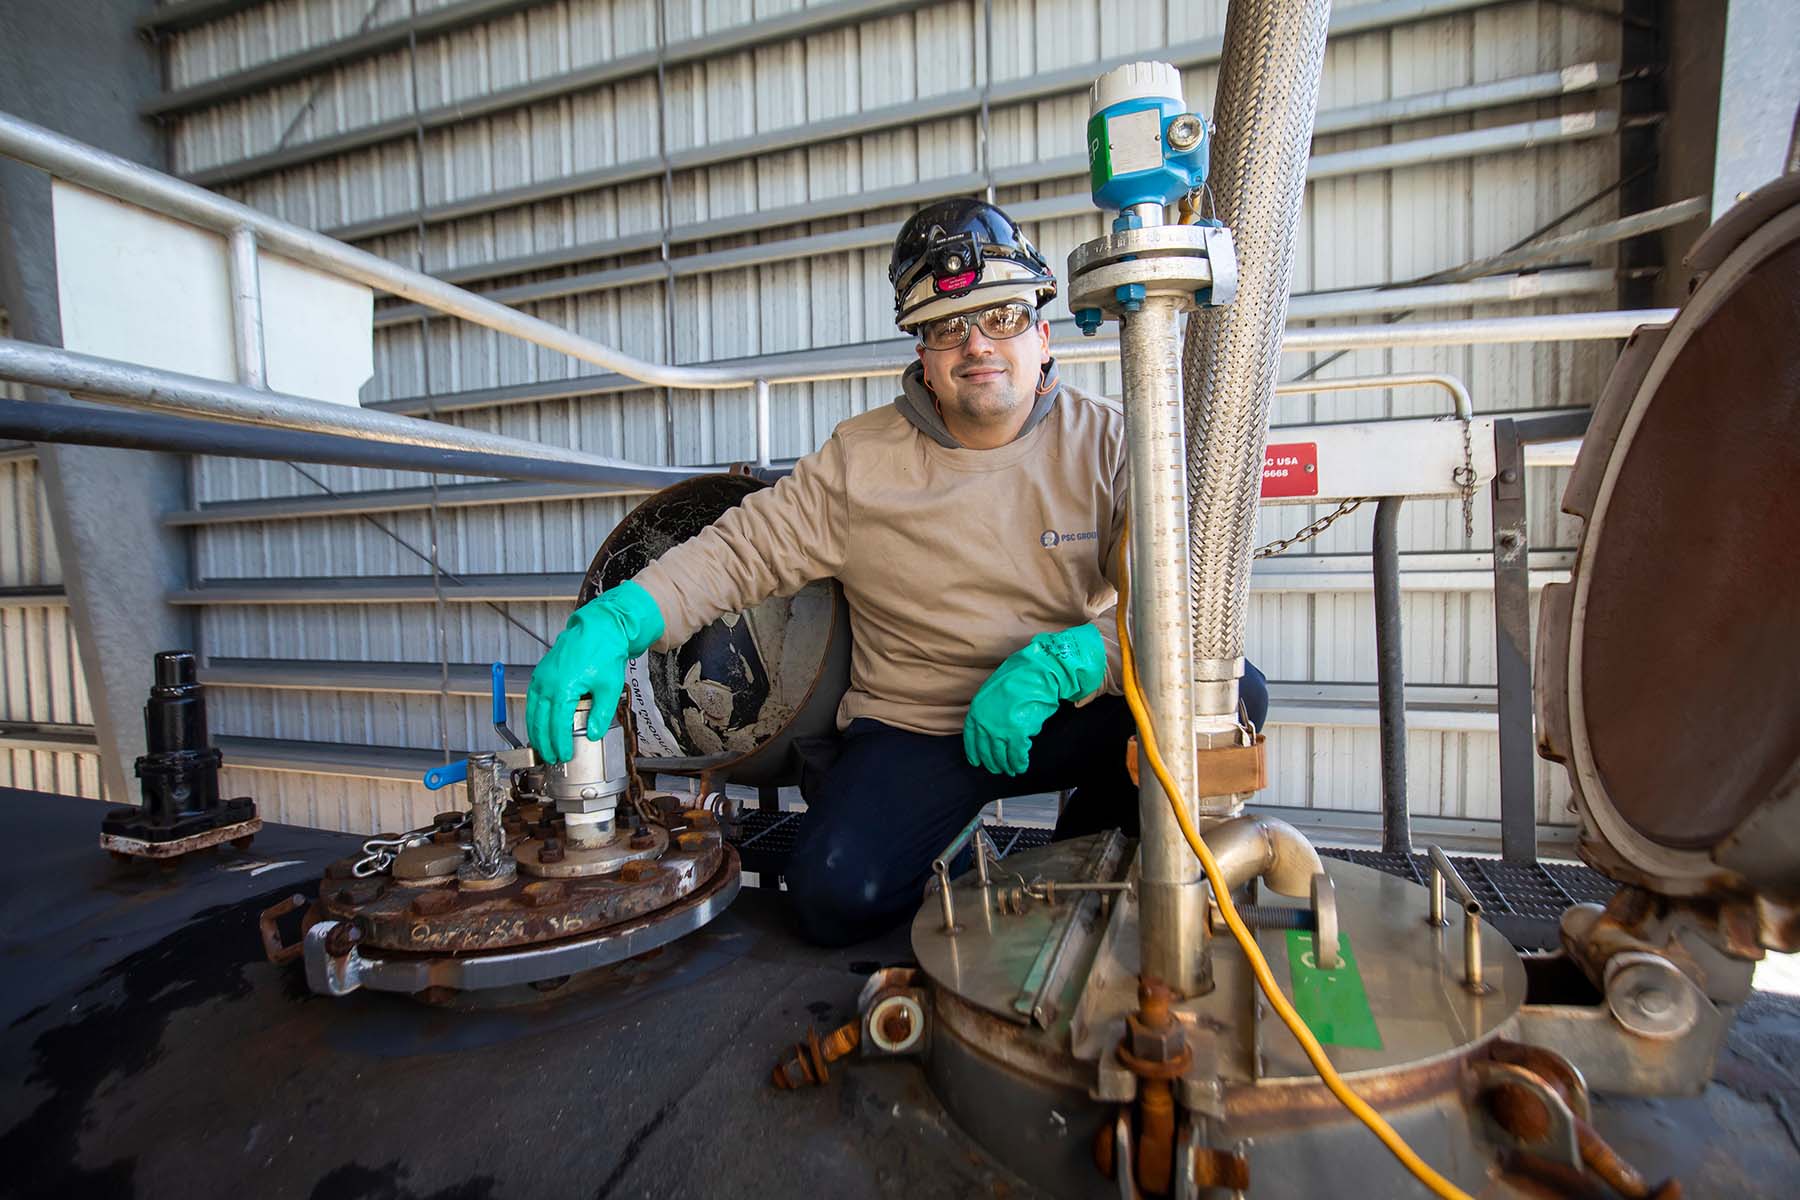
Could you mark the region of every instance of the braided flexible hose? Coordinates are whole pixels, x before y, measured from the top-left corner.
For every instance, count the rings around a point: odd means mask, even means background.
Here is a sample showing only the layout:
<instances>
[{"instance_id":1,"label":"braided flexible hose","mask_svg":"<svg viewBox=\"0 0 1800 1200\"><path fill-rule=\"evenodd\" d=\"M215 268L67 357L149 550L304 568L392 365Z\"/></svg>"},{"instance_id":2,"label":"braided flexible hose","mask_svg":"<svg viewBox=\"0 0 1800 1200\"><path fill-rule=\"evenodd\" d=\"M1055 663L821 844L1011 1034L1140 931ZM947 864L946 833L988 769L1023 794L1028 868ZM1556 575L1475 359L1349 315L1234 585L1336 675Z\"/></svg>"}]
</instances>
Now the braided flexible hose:
<instances>
[{"instance_id":1,"label":"braided flexible hose","mask_svg":"<svg viewBox=\"0 0 1800 1200\"><path fill-rule=\"evenodd\" d=\"M1202 310L1189 319L1183 362L1187 438L1193 655L1201 678L1221 678L1216 663L1241 657L1264 447L1286 320L1330 7L1329 0L1232 0L1228 12L1217 100L1212 182L1219 215L1234 234L1240 274L1237 302L1227 308ZM1228 715L1236 708L1234 688L1197 690L1195 711L1202 716Z\"/></svg>"}]
</instances>

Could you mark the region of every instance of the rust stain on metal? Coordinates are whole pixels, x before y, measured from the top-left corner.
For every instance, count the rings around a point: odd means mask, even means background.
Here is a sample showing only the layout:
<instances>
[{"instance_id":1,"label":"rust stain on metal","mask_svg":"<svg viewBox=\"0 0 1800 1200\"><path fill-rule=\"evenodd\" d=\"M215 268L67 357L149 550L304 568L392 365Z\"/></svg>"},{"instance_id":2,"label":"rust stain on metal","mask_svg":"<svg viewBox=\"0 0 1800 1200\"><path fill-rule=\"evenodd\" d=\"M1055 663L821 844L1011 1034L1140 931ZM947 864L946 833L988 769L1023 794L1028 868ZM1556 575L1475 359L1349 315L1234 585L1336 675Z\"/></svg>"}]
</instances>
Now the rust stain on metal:
<instances>
[{"instance_id":1,"label":"rust stain on metal","mask_svg":"<svg viewBox=\"0 0 1800 1200\"><path fill-rule=\"evenodd\" d=\"M1202 1189L1215 1188L1243 1191L1250 1188L1250 1172L1247 1157L1241 1154L1214 1148L1200 1147L1195 1158L1195 1175L1197 1186Z\"/></svg>"},{"instance_id":2,"label":"rust stain on metal","mask_svg":"<svg viewBox=\"0 0 1800 1200\"><path fill-rule=\"evenodd\" d=\"M560 882L540 880L528 883L523 887L520 898L522 903L534 908L549 905L561 900L566 895L566 889Z\"/></svg>"},{"instance_id":3,"label":"rust stain on metal","mask_svg":"<svg viewBox=\"0 0 1800 1200\"><path fill-rule=\"evenodd\" d=\"M327 919L359 921L368 946L412 952L459 953L510 948L590 933L650 914L692 893L719 872L726 853L717 832L693 834L699 839L694 850L667 853L660 860L641 860L615 875L546 880L523 876L504 887L478 891L447 884L427 889L393 888L365 903L343 905L336 896L343 888L329 889L320 909Z\"/></svg>"},{"instance_id":4,"label":"rust stain on metal","mask_svg":"<svg viewBox=\"0 0 1800 1200\"><path fill-rule=\"evenodd\" d=\"M1226 1120L1232 1123L1242 1122L1253 1133L1256 1128L1289 1129L1339 1121L1344 1113L1340 1101L1316 1078L1298 1078L1291 1082L1227 1085L1225 1092ZM1353 1085L1357 1093L1378 1110L1409 1105L1445 1094L1460 1093L1468 1056L1452 1056L1419 1066L1399 1068L1356 1079Z\"/></svg>"},{"instance_id":5,"label":"rust stain on metal","mask_svg":"<svg viewBox=\"0 0 1800 1200\"><path fill-rule=\"evenodd\" d=\"M903 1044L912 1036L914 1029L914 1021L908 1008L902 1004L887 1005L879 1019L879 1031L883 1039L892 1044Z\"/></svg>"},{"instance_id":6,"label":"rust stain on metal","mask_svg":"<svg viewBox=\"0 0 1800 1200\"><path fill-rule=\"evenodd\" d=\"M1493 1088L1486 1096L1488 1107L1502 1128L1523 1142L1533 1144L1541 1142L1549 1136L1551 1129L1551 1113L1541 1098L1518 1084L1506 1084Z\"/></svg>"},{"instance_id":7,"label":"rust stain on metal","mask_svg":"<svg viewBox=\"0 0 1800 1200\"><path fill-rule=\"evenodd\" d=\"M1136 1158L1138 1184L1145 1192L1159 1196L1168 1194L1173 1172L1174 1137L1174 1100L1169 1082L1165 1080L1146 1080L1139 1089Z\"/></svg>"},{"instance_id":8,"label":"rust stain on metal","mask_svg":"<svg viewBox=\"0 0 1800 1200\"><path fill-rule=\"evenodd\" d=\"M458 899L457 895L446 887L421 893L411 901L410 912L423 916L439 915L447 912L456 906Z\"/></svg>"},{"instance_id":9,"label":"rust stain on metal","mask_svg":"<svg viewBox=\"0 0 1800 1200\"><path fill-rule=\"evenodd\" d=\"M262 828L263 820L259 817L242 822L222 826L166 842L155 842L103 833L100 837L100 847L111 854L149 860L169 860L229 842L248 844L248 839Z\"/></svg>"},{"instance_id":10,"label":"rust stain on metal","mask_svg":"<svg viewBox=\"0 0 1800 1200\"><path fill-rule=\"evenodd\" d=\"M1641 1174L1622 1159L1591 1125L1578 1117L1575 1124L1578 1143L1584 1164L1595 1174L1627 1200L1681 1200L1682 1188L1676 1180L1668 1179L1653 1188Z\"/></svg>"},{"instance_id":11,"label":"rust stain on metal","mask_svg":"<svg viewBox=\"0 0 1800 1200\"><path fill-rule=\"evenodd\" d=\"M284 945L276 923L280 918L307 905L306 896L297 893L262 911L258 921L259 930L266 957L270 963L279 966L296 960L303 951L302 940L289 945Z\"/></svg>"},{"instance_id":12,"label":"rust stain on metal","mask_svg":"<svg viewBox=\"0 0 1800 1200\"><path fill-rule=\"evenodd\" d=\"M1110 1180L1116 1178L1116 1168L1114 1138L1114 1133L1117 1117L1116 1112L1112 1117L1102 1122L1095 1132L1093 1140L1093 1155L1096 1166L1103 1177Z\"/></svg>"},{"instance_id":13,"label":"rust stain on metal","mask_svg":"<svg viewBox=\"0 0 1800 1200\"><path fill-rule=\"evenodd\" d=\"M860 1043L860 1023L852 1022L839 1027L822 1040L816 1030L809 1028L805 1042L795 1044L789 1053L773 1070L770 1081L780 1090L791 1090L806 1086L819 1086L828 1083L830 1076L827 1064L853 1052Z\"/></svg>"},{"instance_id":14,"label":"rust stain on metal","mask_svg":"<svg viewBox=\"0 0 1800 1200\"><path fill-rule=\"evenodd\" d=\"M1496 1061L1521 1067L1531 1072L1560 1096L1576 1116L1585 1118L1589 1112L1589 1099L1586 1085L1577 1069L1559 1054L1546 1048L1501 1039L1490 1044L1490 1055Z\"/></svg>"},{"instance_id":15,"label":"rust stain on metal","mask_svg":"<svg viewBox=\"0 0 1800 1200\"><path fill-rule=\"evenodd\" d=\"M362 933L359 927L352 923L341 923L328 932L325 941L325 950L334 957L346 956L362 939Z\"/></svg>"}]
</instances>

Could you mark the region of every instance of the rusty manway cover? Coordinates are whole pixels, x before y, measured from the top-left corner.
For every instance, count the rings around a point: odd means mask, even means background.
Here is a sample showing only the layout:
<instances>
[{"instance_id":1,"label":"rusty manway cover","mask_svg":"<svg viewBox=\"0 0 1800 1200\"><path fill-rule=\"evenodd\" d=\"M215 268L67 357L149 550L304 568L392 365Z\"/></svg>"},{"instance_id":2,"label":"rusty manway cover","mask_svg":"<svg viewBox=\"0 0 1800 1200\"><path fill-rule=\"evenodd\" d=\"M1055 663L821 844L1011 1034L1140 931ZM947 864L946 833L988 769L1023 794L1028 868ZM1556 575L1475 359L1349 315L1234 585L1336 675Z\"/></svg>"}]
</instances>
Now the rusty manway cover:
<instances>
[{"instance_id":1,"label":"rusty manway cover","mask_svg":"<svg viewBox=\"0 0 1800 1200\"><path fill-rule=\"evenodd\" d=\"M1670 327L1642 331L1628 346L1606 388L1565 497L1564 508L1586 520L1573 581L1546 593L1539 642L1539 727L1546 756L1570 763L1580 801L1610 807L1636 835L1670 851L1712 852L1758 808L1771 803L1783 778L1800 760L1800 178L1788 177L1739 205L1701 238L1689 259L1709 271ZM1644 865L1646 855L1622 847L1617 824L1587 823L1619 858ZM1790 879L1800 874L1798 861L1786 864ZM1588 778L1572 767L1585 758Z\"/></svg>"}]
</instances>

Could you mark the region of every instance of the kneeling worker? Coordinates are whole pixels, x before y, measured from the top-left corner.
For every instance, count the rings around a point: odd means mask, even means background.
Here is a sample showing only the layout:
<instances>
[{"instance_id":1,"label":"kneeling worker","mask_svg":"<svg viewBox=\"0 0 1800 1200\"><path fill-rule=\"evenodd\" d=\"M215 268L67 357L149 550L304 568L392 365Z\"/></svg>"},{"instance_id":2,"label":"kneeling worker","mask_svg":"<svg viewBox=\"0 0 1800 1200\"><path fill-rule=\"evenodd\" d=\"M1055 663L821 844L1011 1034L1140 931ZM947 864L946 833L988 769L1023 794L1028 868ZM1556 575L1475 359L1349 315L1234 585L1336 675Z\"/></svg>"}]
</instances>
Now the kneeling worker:
<instances>
[{"instance_id":1,"label":"kneeling worker","mask_svg":"<svg viewBox=\"0 0 1800 1200\"><path fill-rule=\"evenodd\" d=\"M1115 555L1126 512L1124 418L1119 404L1059 383L1042 309L1057 294L1053 272L1013 221L992 205L959 198L928 205L902 226L890 265L898 326L918 339L895 402L849 419L775 487L752 494L705 530L575 612L530 679L527 719L531 745L550 762L569 758L576 701L593 697L591 736L602 734L619 697L627 660L651 648L671 649L714 620L825 577L837 577L848 597L853 645L850 685L837 713L842 750L809 800L785 879L801 926L815 942L840 945L882 932L915 913L933 857L980 810L995 799L1074 788L1055 833L1064 838L1118 826L1136 834L1138 800L1124 763L1133 721L1122 698L1113 613ZM1242 691L1251 720L1260 726L1268 703L1262 675L1247 665Z\"/></svg>"}]
</instances>

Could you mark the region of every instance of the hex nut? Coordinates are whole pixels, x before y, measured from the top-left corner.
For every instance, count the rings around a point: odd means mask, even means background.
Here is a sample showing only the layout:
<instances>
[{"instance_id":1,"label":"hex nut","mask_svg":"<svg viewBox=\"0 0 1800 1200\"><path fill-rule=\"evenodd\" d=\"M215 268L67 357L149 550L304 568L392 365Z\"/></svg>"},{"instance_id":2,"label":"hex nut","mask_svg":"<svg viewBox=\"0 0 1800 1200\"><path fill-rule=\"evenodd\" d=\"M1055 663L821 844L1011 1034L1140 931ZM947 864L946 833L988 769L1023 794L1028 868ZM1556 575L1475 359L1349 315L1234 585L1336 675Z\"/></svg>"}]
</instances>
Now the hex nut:
<instances>
[{"instance_id":1,"label":"hex nut","mask_svg":"<svg viewBox=\"0 0 1800 1200\"><path fill-rule=\"evenodd\" d=\"M414 898L411 907L413 912L422 916L440 915L452 909L456 903L456 895L446 888L437 888L432 890L423 892Z\"/></svg>"},{"instance_id":2,"label":"hex nut","mask_svg":"<svg viewBox=\"0 0 1800 1200\"><path fill-rule=\"evenodd\" d=\"M677 846L684 851L696 851L702 849L707 843L708 839L705 834L694 830L688 830L679 834L677 838Z\"/></svg>"},{"instance_id":3,"label":"hex nut","mask_svg":"<svg viewBox=\"0 0 1800 1200\"><path fill-rule=\"evenodd\" d=\"M559 881L541 880L526 884L521 891L521 902L528 907L536 908L554 904L562 899L566 890Z\"/></svg>"},{"instance_id":4,"label":"hex nut","mask_svg":"<svg viewBox=\"0 0 1800 1200\"><path fill-rule=\"evenodd\" d=\"M1179 1057L1186 1044L1184 1028L1178 1020L1172 1020L1165 1027L1157 1028L1146 1023L1136 1014L1129 1014L1127 1020L1132 1055L1147 1061L1168 1062Z\"/></svg>"}]
</instances>

